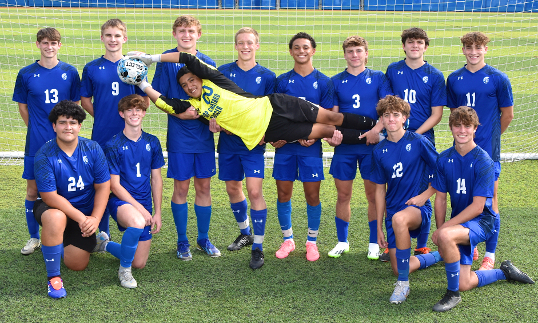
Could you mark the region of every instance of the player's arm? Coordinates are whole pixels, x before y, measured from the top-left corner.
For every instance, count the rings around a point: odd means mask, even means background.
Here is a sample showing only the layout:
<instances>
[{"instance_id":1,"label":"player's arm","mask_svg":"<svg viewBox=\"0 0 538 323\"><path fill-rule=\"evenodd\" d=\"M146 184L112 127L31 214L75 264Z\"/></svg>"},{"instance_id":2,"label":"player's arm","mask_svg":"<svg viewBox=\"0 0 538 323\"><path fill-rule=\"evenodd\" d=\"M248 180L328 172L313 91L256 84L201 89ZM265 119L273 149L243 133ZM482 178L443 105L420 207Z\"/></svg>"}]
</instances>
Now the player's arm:
<instances>
[{"instance_id":1,"label":"player's arm","mask_svg":"<svg viewBox=\"0 0 538 323\"><path fill-rule=\"evenodd\" d=\"M90 217L85 217L84 222L78 224L81 229L84 237L88 237L94 234L98 228L101 219L105 210L108 200L110 192L110 180L102 183L94 183L95 194L94 197L94 206Z\"/></svg>"},{"instance_id":2,"label":"player's arm","mask_svg":"<svg viewBox=\"0 0 538 323\"><path fill-rule=\"evenodd\" d=\"M514 116L513 106L508 106L510 107L504 107L500 108L501 112L500 122L501 124L501 134L505 132L512 120L513 120Z\"/></svg>"},{"instance_id":3,"label":"player's arm","mask_svg":"<svg viewBox=\"0 0 538 323\"><path fill-rule=\"evenodd\" d=\"M460 213L453 217L448 221L443 224L444 227L448 226L452 226L467 222L468 221L473 219L478 216L483 212L484 208L487 198L480 196L473 196L473 202L469 205L462 211Z\"/></svg>"},{"instance_id":4,"label":"player's arm","mask_svg":"<svg viewBox=\"0 0 538 323\"><path fill-rule=\"evenodd\" d=\"M406 200L406 205L415 205L420 207L424 205L426 202L436 191L429 183L428 189L425 190L425 191L418 195L411 198L407 201Z\"/></svg>"},{"instance_id":5,"label":"player's arm","mask_svg":"<svg viewBox=\"0 0 538 323\"><path fill-rule=\"evenodd\" d=\"M28 128L29 120L29 115L28 108L28 104L26 104L18 102L19 112L21 116L21 117Z\"/></svg>"},{"instance_id":6,"label":"player's arm","mask_svg":"<svg viewBox=\"0 0 538 323\"><path fill-rule=\"evenodd\" d=\"M160 231L162 225L161 216L162 195L163 191L163 182L160 168L156 169L151 169L151 185L152 195L154 207L154 211L152 227L152 234Z\"/></svg>"},{"instance_id":7,"label":"player's arm","mask_svg":"<svg viewBox=\"0 0 538 323\"><path fill-rule=\"evenodd\" d=\"M139 87L156 106L163 111L184 120L190 120L200 118L195 108L187 101L176 99L171 99L167 98L159 92L152 87L148 82L144 81L139 85Z\"/></svg>"},{"instance_id":8,"label":"player's arm","mask_svg":"<svg viewBox=\"0 0 538 323\"><path fill-rule=\"evenodd\" d=\"M422 134L431 129L435 126L441 121L443 113L443 106L433 106L435 107L431 107L432 113L431 115L415 132L419 134Z\"/></svg>"},{"instance_id":9,"label":"player's arm","mask_svg":"<svg viewBox=\"0 0 538 323\"><path fill-rule=\"evenodd\" d=\"M92 99L92 97L83 97L82 95L81 100L81 105L85 111L87 111L93 118L94 116L94 109Z\"/></svg>"},{"instance_id":10,"label":"player's arm","mask_svg":"<svg viewBox=\"0 0 538 323\"><path fill-rule=\"evenodd\" d=\"M135 199L132 196L120 183L120 175L111 174L110 184L110 188L112 192L117 198L130 204L138 211L140 212L146 221L146 225L150 225L152 218L151 214Z\"/></svg>"},{"instance_id":11,"label":"player's arm","mask_svg":"<svg viewBox=\"0 0 538 323\"><path fill-rule=\"evenodd\" d=\"M385 240L383 229L383 222L384 224L383 218L385 213L386 205L386 184L376 184L375 197L376 214L377 222L377 227L378 243L381 248L387 248L388 244Z\"/></svg>"},{"instance_id":12,"label":"player's arm","mask_svg":"<svg viewBox=\"0 0 538 323\"><path fill-rule=\"evenodd\" d=\"M41 197L43 201L48 206L53 209L57 209L63 212L66 216L80 224L85 221L86 215L77 209L65 198L57 193L57 191L53 191L49 192L40 192Z\"/></svg>"},{"instance_id":13,"label":"player's arm","mask_svg":"<svg viewBox=\"0 0 538 323\"><path fill-rule=\"evenodd\" d=\"M432 235L432 239L433 243L437 245L437 235L438 229L442 227L446 221L447 199L447 193L438 191L437 190L436 195L434 202L434 206L436 225L436 231Z\"/></svg>"}]
</instances>

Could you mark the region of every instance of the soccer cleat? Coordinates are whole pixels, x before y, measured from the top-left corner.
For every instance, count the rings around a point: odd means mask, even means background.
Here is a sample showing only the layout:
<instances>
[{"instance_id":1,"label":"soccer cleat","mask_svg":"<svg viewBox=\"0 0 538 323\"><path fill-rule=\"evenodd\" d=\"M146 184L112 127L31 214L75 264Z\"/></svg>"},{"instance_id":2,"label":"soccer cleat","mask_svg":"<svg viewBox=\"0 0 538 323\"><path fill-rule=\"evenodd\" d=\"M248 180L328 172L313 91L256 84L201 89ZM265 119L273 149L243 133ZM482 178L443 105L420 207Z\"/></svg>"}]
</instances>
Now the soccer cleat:
<instances>
[{"instance_id":1,"label":"soccer cleat","mask_svg":"<svg viewBox=\"0 0 538 323\"><path fill-rule=\"evenodd\" d=\"M478 270L489 270L494 269L494 261L492 258L488 257L484 257L484 258L480 267Z\"/></svg>"},{"instance_id":2,"label":"soccer cleat","mask_svg":"<svg viewBox=\"0 0 538 323\"><path fill-rule=\"evenodd\" d=\"M347 242L338 242L336 246L330 251L329 250L328 256L333 258L337 258L341 256L344 252L345 253L349 252L349 243Z\"/></svg>"},{"instance_id":3,"label":"soccer cleat","mask_svg":"<svg viewBox=\"0 0 538 323\"><path fill-rule=\"evenodd\" d=\"M39 248L41 245L40 239L34 238L30 238L27 242L25 246L21 249L21 254L26 255L32 254L35 250Z\"/></svg>"},{"instance_id":4,"label":"soccer cleat","mask_svg":"<svg viewBox=\"0 0 538 323\"><path fill-rule=\"evenodd\" d=\"M408 282L398 281L394 284L395 288L390 298L390 302L394 304L399 304L405 301L410 291L410 288Z\"/></svg>"},{"instance_id":5,"label":"soccer cleat","mask_svg":"<svg viewBox=\"0 0 538 323\"><path fill-rule=\"evenodd\" d=\"M376 243L369 243L369 248L367 257L371 260L375 260L379 259L379 245Z\"/></svg>"},{"instance_id":6,"label":"soccer cleat","mask_svg":"<svg viewBox=\"0 0 538 323\"><path fill-rule=\"evenodd\" d=\"M313 242L307 241L306 244L306 259L309 261L315 261L319 259L320 257L320 253L319 255L317 244Z\"/></svg>"},{"instance_id":7,"label":"soccer cleat","mask_svg":"<svg viewBox=\"0 0 538 323\"><path fill-rule=\"evenodd\" d=\"M66 291L63 286L63 280L58 276L51 278L48 282L48 296L55 299L64 298L66 297Z\"/></svg>"},{"instance_id":8,"label":"soccer cleat","mask_svg":"<svg viewBox=\"0 0 538 323\"><path fill-rule=\"evenodd\" d=\"M192 256L189 246L190 248L190 244L189 243L185 241L182 241L177 243L177 258L181 260L188 261L192 260Z\"/></svg>"},{"instance_id":9,"label":"soccer cleat","mask_svg":"<svg viewBox=\"0 0 538 323\"><path fill-rule=\"evenodd\" d=\"M262 251L258 248L255 248L255 249L251 251L251 259L249 265L250 268L255 270L261 268L264 264L264 255Z\"/></svg>"},{"instance_id":10,"label":"soccer cleat","mask_svg":"<svg viewBox=\"0 0 538 323\"><path fill-rule=\"evenodd\" d=\"M478 260L479 256L479 251L478 253L477 247L475 247L473 253L473 261L474 261Z\"/></svg>"},{"instance_id":11,"label":"soccer cleat","mask_svg":"<svg viewBox=\"0 0 538 323\"><path fill-rule=\"evenodd\" d=\"M431 249L427 247L422 247L424 248L416 248L414 251L414 255L427 254L431 252Z\"/></svg>"},{"instance_id":12,"label":"soccer cleat","mask_svg":"<svg viewBox=\"0 0 538 323\"><path fill-rule=\"evenodd\" d=\"M220 257L221 255L220 251L208 240L210 239L202 239L197 241L197 248L202 251L203 251L211 257Z\"/></svg>"},{"instance_id":13,"label":"soccer cleat","mask_svg":"<svg viewBox=\"0 0 538 323\"><path fill-rule=\"evenodd\" d=\"M286 258L289 254L291 252L294 250L295 250L295 243L293 239L287 239L289 240L285 240L281 245L279 249L275 254L277 258L281 259Z\"/></svg>"},{"instance_id":14,"label":"soccer cleat","mask_svg":"<svg viewBox=\"0 0 538 323\"><path fill-rule=\"evenodd\" d=\"M383 262L390 262L389 248L386 248L383 253L379 256L379 260Z\"/></svg>"},{"instance_id":15,"label":"soccer cleat","mask_svg":"<svg viewBox=\"0 0 538 323\"><path fill-rule=\"evenodd\" d=\"M120 280L121 286L127 288L135 288L137 287L137 283L135 279L133 278L131 270L131 267L127 268L120 266L120 268L118 272L118 276Z\"/></svg>"},{"instance_id":16,"label":"soccer cleat","mask_svg":"<svg viewBox=\"0 0 538 323\"><path fill-rule=\"evenodd\" d=\"M521 271L516 267L514 266L510 260L506 260L501 263L500 268L503 272L505 275L507 280L510 281L515 281L523 283L532 284L534 284L534 281L526 274Z\"/></svg>"},{"instance_id":17,"label":"soccer cleat","mask_svg":"<svg viewBox=\"0 0 538 323\"><path fill-rule=\"evenodd\" d=\"M240 234L235 240L234 242L230 244L227 248L230 251L236 251L241 249L245 246L249 245L253 245L254 237L251 235Z\"/></svg>"},{"instance_id":18,"label":"soccer cleat","mask_svg":"<svg viewBox=\"0 0 538 323\"><path fill-rule=\"evenodd\" d=\"M444 312L450 310L455 307L458 303L460 303L462 299L461 298L459 291L452 291L447 289L447 291L442 299L437 303L433 306L433 311L440 312Z\"/></svg>"},{"instance_id":19,"label":"soccer cleat","mask_svg":"<svg viewBox=\"0 0 538 323\"><path fill-rule=\"evenodd\" d=\"M102 231L97 234L96 239L97 243L92 252L94 253L97 252L105 252L106 246L110 240L109 237L106 232Z\"/></svg>"}]
</instances>

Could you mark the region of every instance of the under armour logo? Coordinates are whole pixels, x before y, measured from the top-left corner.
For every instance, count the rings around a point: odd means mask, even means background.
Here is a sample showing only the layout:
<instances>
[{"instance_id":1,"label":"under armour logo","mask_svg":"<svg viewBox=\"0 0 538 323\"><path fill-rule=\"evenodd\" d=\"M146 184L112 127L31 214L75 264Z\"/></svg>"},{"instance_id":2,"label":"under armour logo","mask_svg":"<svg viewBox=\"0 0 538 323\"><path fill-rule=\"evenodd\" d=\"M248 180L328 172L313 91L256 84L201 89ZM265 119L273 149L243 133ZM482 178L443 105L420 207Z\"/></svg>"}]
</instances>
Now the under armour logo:
<instances>
[{"instance_id":1,"label":"under armour logo","mask_svg":"<svg viewBox=\"0 0 538 323\"><path fill-rule=\"evenodd\" d=\"M402 259L401 263L402 261L402 263L409 262L409 259Z\"/></svg>"},{"instance_id":2,"label":"under armour logo","mask_svg":"<svg viewBox=\"0 0 538 323\"><path fill-rule=\"evenodd\" d=\"M123 145L122 150L128 150L128 146L124 146Z\"/></svg>"},{"instance_id":3,"label":"under armour logo","mask_svg":"<svg viewBox=\"0 0 538 323\"><path fill-rule=\"evenodd\" d=\"M289 80L289 83L294 83L294 80Z\"/></svg>"},{"instance_id":4,"label":"under armour logo","mask_svg":"<svg viewBox=\"0 0 538 323\"><path fill-rule=\"evenodd\" d=\"M459 273L455 273L457 274L451 274L451 277L454 277L459 276Z\"/></svg>"},{"instance_id":5,"label":"under armour logo","mask_svg":"<svg viewBox=\"0 0 538 323\"><path fill-rule=\"evenodd\" d=\"M401 74L403 75L404 72L402 71L398 71L397 73L398 75Z\"/></svg>"},{"instance_id":6,"label":"under armour logo","mask_svg":"<svg viewBox=\"0 0 538 323\"><path fill-rule=\"evenodd\" d=\"M105 68L105 66L99 66L100 71L101 70L104 70Z\"/></svg>"},{"instance_id":7,"label":"under armour logo","mask_svg":"<svg viewBox=\"0 0 538 323\"><path fill-rule=\"evenodd\" d=\"M34 74L34 77L40 77L40 74Z\"/></svg>"},{"instance_id":8,"label":"under armour logo","mask_svg":"<svg viewBox=\"0 0 538 323\"><path fill-rule=\"evenodd\" d=\"M254 219L253 222L256 223L261 223L264 221L260 219L259 220L255 219Z\"/></svg>"},{"instance_id":9,"label":"under armour logo","mask_svg":"<svg viewBox=\"0 0 538 323\"><path fill-rule=\"evenodd\" d=\"M343 80L342 83L347 83L349 81L347 80Z\"/></svg>"},{"instance_id":10,"label":"under armour logo","mask_svg":"<svg viewBox=\"0 0 538 323\"><path fill-rule=\"evenodd\" d=\"M232 208L232 212L235 213L240 213L240 210L233 210Z\"/></svg>"},{"instance_id":11,"label":"under armour logo","mask_svg":"<svg viewBox=\"0 0 538 323\"><path fill-rule=\"evenodd\" d=\"M54 262L54 259L46 259L45 257L46 262Z\"/></svg>"},{"instance_id":12,"label":"under armour logo","mask_svg":"<svg viewBox=\"0 0 538 323\"><path fill-rule=\"evenodd\" d=\"M317 178L318 177L318 173L314 173L316 174L312 174L313 179L314 178Z\"/></svg>"},{"instance_id":13,"label":"under armour logo","mask_svg":"<svg viewBox=\"0 0 538 323\"><path fill-rule=\"evenodd\" d=\"M237 74L231 73L230 72L230 77L235 77L236 75Z\"/></svg>"},{"instance_id":14,"label":"under armour logo","mask_svg":"<svg viewBox=\"0 0 538 323\"><path fill-rule=\"evenodd\" d=\"M463 76L460 76L456 79L459 80L463 80Z\"/></svg>"},{"instance_id":15,"label":"under armour logo","mask_svg":"<svg viewBox=\"0 0 538 323\"><path fill-rule=\"evenodd\" d=\"M254 170L254 174L258 173L259 175L261 172L261 170Z\"/></svg>"},{"instance_id":16,"label":"under armour logo","mask_svg":"<svg viewBox=\"0 0 538 323\"><path fill-rule=\"evenodd\" d=\"M383 153L388 152L388 149L383 149L382 151Z\"/></svg>"},{"instance_id":17,"label":"under armour logo","mask_svg":"<svg viewBox=\"0 0 538 323\"><path fill-rule=\"evenodd\" d=\"M434 176L435 175L431 174L429 175L428 176L429 180L430 179L434 177Z\"/></svg>"},{"instance_id":18,"label":"under armour logo","mask_svg":"<svg viewBox=\"0 0 538 323\"><path fill-rule=\"evenodd\" d=\"M453 163L453 159L448 159L448 163Z\"/></svg>"}]
</instances>

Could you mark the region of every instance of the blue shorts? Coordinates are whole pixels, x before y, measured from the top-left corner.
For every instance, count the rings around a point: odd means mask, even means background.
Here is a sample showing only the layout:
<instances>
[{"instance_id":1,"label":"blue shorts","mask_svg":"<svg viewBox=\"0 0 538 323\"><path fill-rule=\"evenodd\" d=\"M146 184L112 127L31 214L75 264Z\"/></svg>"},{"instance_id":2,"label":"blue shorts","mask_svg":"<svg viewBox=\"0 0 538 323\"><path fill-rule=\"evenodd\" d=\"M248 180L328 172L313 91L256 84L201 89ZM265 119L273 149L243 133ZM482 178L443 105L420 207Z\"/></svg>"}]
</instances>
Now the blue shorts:
<instances>
[{"instance_id":1,"label":"blue shorts","mask_svg":"<svg viewBox=\"0 0 538 323\"><path fill-rule=\"evenodd\" d=\"M35 180L34 169L34 157L26 156L24 156L24 168L22 176L23 179L30 180Z\"/></svg>"},{"instance_id":2,"label":"blue shorts","mask_svg":"<svg viewBox=\"0 0 538 323\"><path fill-rule=\"evenodd\" d=\"M272 176L275 180L288 181L294 181L297 179L303 182L316 182L324 180L323 161L321 157L313 157L292 155L280 154L275 154L274 161L273 172Z\"/></svg>"},{"instance_id":3,"label":"blue shorts","mask_svg":"<svg viewBox=\"0 0 538 323\"><path fill-rule=\"evenodd\" d=\"M481 242L485 241L494 234L496 221L499 216L495 217L488 215L480 215L471 220L461 224L464 227L469 229L469 237L470 245L458 245L460 253L460 265L471 265L473 261L473 252L475 247Z\"/></svg>"},{"instance_id":4,"label":"blue shorts","mask_svg":"<svg viewBox=\"0 0 538 323\"><path fill-rule=\"evenodd\" d=\"M418 208L421 212L421 216L422 220L420 227L414 230L409 231L411 238L416 238L423 232L429 232L431 225L431 218L432 212L431 205L425 205L421 207L413 206L407 206L412 207ZM396 240L394 232L392 226L392 220L385 219L385 223L387 234L387 240L389 249L396 248Z\"/></svg>"},{"instance_id":5,"label":"blue shorts","mask_svg":"<svg viewBox=\"0 0 538 323\"><path fill-rule=\"evenodd\" d=\"M226 154L220 153L218 161L219 165L219 180L224 181L242 181L245 177L264 178L264 170L265 164L264 155L259 153L243 154Z\"/></svg>"},{"instance_id":6,"label":"blue shorts","mask_svg":"<svg viewBox=\"0 0 538 323\"><path fill-rule=\"evenodd\" d=\"M335 154L332 159L330 168L329 173L335 178L344 181L350 180L354 180L356 176L357 170L357 164L360 171L361 176L363 180L370 180L372 155L370 154L356 154L352 155L344 154Z\"/></svg>"},{"instance_id":7,"label":"blue shorts","mask_svg":"<svg viewBox=\"0 0 538 323\"><path fill-rule=\"evenodd\" d=\"M127 229L123 227L118 223L117 218L117 211L118 207L129 203L122 200L121 200L115 196L110 198L107 205L111 215L113 218L117 223L118 229L122 232L126 230ZM151 240L152 238L151 230L151 226L145 226L141 235L139 239L139 241L144 241ZM152 208L147 206L143 206L147 209L150 214L152 213Z\"/></svg>"},{"instance_id":8,"label":"blue shorts","mask_svg":"<svg viewBox=\"0 0 538 323\"><path fill-rule=\"evenodd\" d=\"M181 181L187 180L193 177L202 178L210 178L216 174L215 152L201 153L174 153L170 152L168 155L168 166L167 177L170 178Z\"/></svg>"},{"instance_id":9,"label":"blue shorts","mask_svg":"<svg viewBox=\"0 0 538 323\"><path fill-rule=\"evenodd\" d=\"M497 162L494 162L495 181L497 181L499 179L501 172L501 164L498 160Z\"/></svg>"}]
</instances>

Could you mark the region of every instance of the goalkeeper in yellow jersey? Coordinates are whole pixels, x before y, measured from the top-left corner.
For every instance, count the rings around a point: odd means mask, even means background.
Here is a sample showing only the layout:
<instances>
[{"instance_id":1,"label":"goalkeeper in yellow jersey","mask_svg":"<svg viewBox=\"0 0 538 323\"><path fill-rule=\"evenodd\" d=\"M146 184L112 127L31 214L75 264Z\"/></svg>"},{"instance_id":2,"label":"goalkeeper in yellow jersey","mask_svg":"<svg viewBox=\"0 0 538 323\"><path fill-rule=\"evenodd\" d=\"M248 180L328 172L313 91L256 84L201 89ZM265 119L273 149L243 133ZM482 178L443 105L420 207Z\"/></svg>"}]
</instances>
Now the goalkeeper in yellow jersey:
<instances>
[{"instance_id":1,"label":"goalkeeper in yellow jersey","mask_svg":"<svg viewBox=\"0 0 538 323\"><path fill-rule=\"evenodd\" d=\"M256 96L244 91L215 68L206 64L193 55L186 53L173 53L158 55L151 55L135 52L127 55L135 56L143 61L148 65L154 62L169 62L186 64L177 74L177 82L192 99L186 100L165 97L153 89L149 83L143 81L139 86L160 109L171 114L176 114L183 119L196 119L202 117L207 120L216 119L210 127L216 129L217 125L240 137L248 149L252 149L260 143L282 140L292 142L301 139L316 139L332 137L336 129L343 135L343 143L355 144L365 141L361 136L376 124L376 120L355 114L331 112L305 100L283 94L273 94L265 96Z\"/></svg>"}]
</instances>

